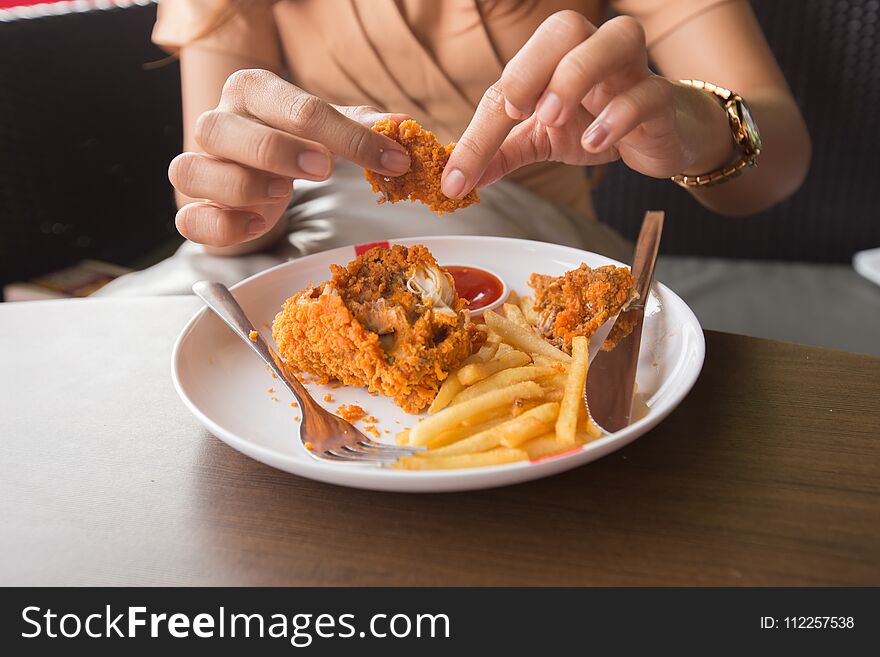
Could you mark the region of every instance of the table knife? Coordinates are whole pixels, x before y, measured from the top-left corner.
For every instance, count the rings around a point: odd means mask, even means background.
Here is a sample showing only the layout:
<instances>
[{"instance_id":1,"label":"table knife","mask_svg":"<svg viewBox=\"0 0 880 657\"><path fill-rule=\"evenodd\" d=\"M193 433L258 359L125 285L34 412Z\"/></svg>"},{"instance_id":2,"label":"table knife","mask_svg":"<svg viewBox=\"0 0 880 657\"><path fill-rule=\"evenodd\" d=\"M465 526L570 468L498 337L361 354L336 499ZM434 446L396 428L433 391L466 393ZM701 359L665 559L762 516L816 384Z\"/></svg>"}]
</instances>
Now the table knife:
<instances>
[{"instance_id":1,"label":"table knife","mask_svg":"<svg viewBox=\"0 0 880 657\"><path fill-rule=\"evenodd\" d=\"M590 364L584 391L584 398L591 418L606 434L618 431L631 423L636 377L645 307L650 291L663 225L664 215L663 211L649 211L645 215L633 257L632 271L638 296L627 308L619 313L616 323L635 321L633 330L610 351L599 351Z\"/></svg>"}]
</instances>

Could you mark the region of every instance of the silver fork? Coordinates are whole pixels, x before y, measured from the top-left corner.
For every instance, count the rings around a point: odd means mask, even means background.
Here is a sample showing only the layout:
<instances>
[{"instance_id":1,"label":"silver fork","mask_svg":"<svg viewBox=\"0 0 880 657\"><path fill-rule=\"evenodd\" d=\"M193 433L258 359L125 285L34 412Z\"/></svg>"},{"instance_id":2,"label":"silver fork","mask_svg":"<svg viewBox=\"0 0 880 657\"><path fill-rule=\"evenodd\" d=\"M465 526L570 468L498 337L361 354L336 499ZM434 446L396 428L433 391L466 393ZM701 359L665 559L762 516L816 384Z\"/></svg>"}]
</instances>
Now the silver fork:
<instances>
[{"instance_id":1,"label":"silver fork","mask_svg":"<svg viewBox=\"0 0 880 657\"><path fill-rule=\"evenodd\" d=\"M276 362L266 344L226 286L218 282L200 281L193 285L193 292L245 342L277 376L297 401L302 412L302 421L300 427L300 438L308 453L319 460L328 460L380 464L385 464L426 449L423 447L397 446L379 443L369 438L347 421L329 412L317 403L298 379L288 376ZM254 340L250 338L251 330L257 334Z\"/></svg>"}]
</instances>

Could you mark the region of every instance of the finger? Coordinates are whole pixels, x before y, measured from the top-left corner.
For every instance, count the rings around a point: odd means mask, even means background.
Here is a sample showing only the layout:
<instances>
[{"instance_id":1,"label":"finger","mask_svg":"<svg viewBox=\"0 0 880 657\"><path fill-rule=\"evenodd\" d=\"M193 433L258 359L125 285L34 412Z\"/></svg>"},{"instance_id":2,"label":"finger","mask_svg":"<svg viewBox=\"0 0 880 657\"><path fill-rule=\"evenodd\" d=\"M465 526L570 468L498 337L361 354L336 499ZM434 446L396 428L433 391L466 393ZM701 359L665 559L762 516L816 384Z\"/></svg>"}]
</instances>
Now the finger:
<instances>
[{"instance_id":1,"label":"finger","mask_svg":"<svg viewBox=\"0 0 880 657\"><path fill-rule=\"evenodd\" d=\"M409 155L400 144L344 116L329 104L267 71L257 70L243 70L231 75L224 88L222 105L228 103L237 110L243 111L277 129L323 145L335 154L366 168L388 175L400 175L409 169Z\"/></svg>"},{"instance_id":2,"label":"finger","mask_svg":"<svg viewBox=\"0 0 880 657\"><path fill-rule=\"evenodd\" d=\"M538 102L536 113L539 119L548 126L563 125L595 86L614 77L620 78L621 89L632 85L639 79L649 76L644 30L638 22L627 16L620 16L603 25L596 33L566 54L556 68L542 97Z\"/></svg>"},{"instance_id":3,"label":"finger","mask_svg":"<svg viewBox=\"0 0 880 657\"><path fill-rule=\"evenodd\" d=\"M481 187L493 183L519 168L528 164L545 160L549 157L550 147L545 131L536 130L537 118L533 117L519 124L514 128L503 142L478 181L477 186Z\"/></svg>"},{"instance_id":4,"label":"finger","mask_svg":"<svg viewBox=\"0 0 880 657\"><path fill-rule=\"evenodd\" d=\"M195 153L182 153L172 160L169 169L169 180L178 191L191 198L204 198L224 205L236 207L261 204L287 197L292 191L292 181L288 178L276 176L207 155Z\"/></svg>"},{"instance_id":5,"label":"finger","mask_svg":"<svg viewBox=\"0 0 880 657\"><path fill-rule=\"evenodd\" d=\"M381 120L390 119L398 124L413 117L411 115L402 113L390 113L384 112L372 106L344 106L332 105L340 114L364 126L370 128L377 122Z\"/></svg>"},{"instance_id":6,"label":"finger","mask_svg":"<svg viewBox=\"0 0 880 657\"><path fill-rule=\"evenodd\" d=\"M197 121L194 135L196 141L208 154L291 179L325 180L330 174L333 166L332 155L324 146L295 137L235 113L221 110L212 110L201 115Z\"/></svg>"},{"instance_id":7,"label":"finger","mask_svg":"<svg viewBox=\"0 0 880 657\"><path fill-rule=\"evenodd\" d=\"M501 79L501 86L506 101L505 110L510 118L521 120L533 114L537 102L550 80L558 64L568 52L586 39L596 31L596 27L582 15L572 10L563 10L552 15L543 22L525 44L505 66Z\"/></svg>"},{"instance_id":8,"label":"finger","mask_svg":"<svg viewBox=\"0 0 880 657\"><path fill-rule=\"evenodd\" d=\"M587 152L598 153L617 143L641 125L653 125L654 129L669 130L674 122L673 95L673 85L668 81L658 76L652 75L626 91L612 98L582 136L582 145Z\"/></svg>"},{"instance_id":9,"label":"finger","mask_svg":"<svg viewBox=\"0 0 880 657\"><path fill-rule=\"evenodd\" d=\"M191 241L211 246L230 246L254 239L268 230L267 221L260 215L250 211L219 207L210 203L196 202L183 206L178 212L175 219L176 227L181 234Z\"/></svg>"},{"instance_id":10,"label":"finger","mask_svg":"<svg viewBox=\"0 0 880 657\"><path fill-rule=\"evenodd\" d=\"M504 98L500 90L500 81L492 85L484 94L471 121L452 152L443 173L441 181L441 191L449 198L461 198L472 189L499 148L517 122L507 115L504 106Z\"/></svg>"},{"instance_id":11,"label":"finger","mask_svg":"<svg viewBox=\"0 0 880 657\"><path fill-rule=\"evenodd\" d=\"M541 126L537 118L533 116L515 127L505 140L477 183L477 187L483 187L493 183L519 168L537 162L552 160L568 161L581 165L597 165L613 161L619 158L619 154L612 149L596 154L569 152L573 143L575 150L580 150L577 146L582 128L573 124L558 130L558 134L551 139L545 128ZM592 118L583 110L587 121ZM557 152L560 147L566 152ZM558 143L554 149L554 140Z\"/></svg>"}]
</instances>

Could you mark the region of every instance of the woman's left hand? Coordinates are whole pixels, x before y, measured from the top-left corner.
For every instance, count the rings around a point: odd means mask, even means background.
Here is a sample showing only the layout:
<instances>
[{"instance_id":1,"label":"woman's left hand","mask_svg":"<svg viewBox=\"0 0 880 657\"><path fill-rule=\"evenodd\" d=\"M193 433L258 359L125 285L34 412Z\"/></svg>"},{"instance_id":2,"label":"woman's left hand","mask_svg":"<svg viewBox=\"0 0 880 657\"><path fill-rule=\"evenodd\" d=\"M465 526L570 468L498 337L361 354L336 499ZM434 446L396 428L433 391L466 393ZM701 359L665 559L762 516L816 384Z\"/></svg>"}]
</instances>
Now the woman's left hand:
<instances>
[{"instance_id":1,"label":"woman's left hand","mask_svg":"<svg viewBox=\"0 0 880 657\"><path fill-rule=\"evenodd\" d=\"M575 165L594 165L621 159L631 168L652 177L663 178L683 173L701 174L728 164L736 152L726 117L716 101L700 91L653 74L649 69L644 30L638 22L626 15L611 20L597 28L575 11L565 10L547 18L517 54L507 63L500 80L486 91L471 122L455 148L443 173L442 191L450 198L459 198L476 186L488 185L516 169L531 163L550 160Z\"/></svg>"}]
</instances>

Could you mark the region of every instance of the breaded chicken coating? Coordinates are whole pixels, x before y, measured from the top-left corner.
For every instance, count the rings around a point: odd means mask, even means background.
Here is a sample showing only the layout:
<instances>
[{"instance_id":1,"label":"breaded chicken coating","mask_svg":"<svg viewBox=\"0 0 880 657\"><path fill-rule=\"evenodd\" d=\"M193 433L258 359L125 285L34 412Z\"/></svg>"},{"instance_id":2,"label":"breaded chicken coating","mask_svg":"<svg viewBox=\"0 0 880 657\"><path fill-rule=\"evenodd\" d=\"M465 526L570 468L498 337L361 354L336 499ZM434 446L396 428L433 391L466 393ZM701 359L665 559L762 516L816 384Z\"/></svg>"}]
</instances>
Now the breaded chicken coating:
<instances>
[{"instance_id":1,"label":"breaded chicken coating","mask_svg":"<svg viewBox=\"0 0 880 657\"><path fill-rule=\"evenodd\" d=\"M324 383L336 379L347 385L362 386L390 397L408 413L417 413L430 403L448 373L471 354L475 331L463 299L456 294L451 276L441 268L425 246L408 247L395 245L390 248L373 248L343 267L331 265L332 278L324 283L306 288L285 302L273 325L273 336L280 356L290 367L315 375Z\"/></svg>"},{"instance_id":2,"label":"breaded chicken coating","mask_svg":"<svg viewBox=\"0 0 880 657\"><path fill-rule=\"evenodd\" d=\"M621 309L633 299L635 281L629 269L610 265L593 269L583 263L579 268L557 277L533 273L528 283L536 291L534 308L539 317L539 327L545 338L556 346L570 353L573 336L584 336L589 339L607 321L619 313ZM619 330L609 335L602 348L609 351L633 329L631 325L628 330Z\"/></svg>"},{"instance_id":3,"label":"breaded chicken coating","mask_svg":"<svg viewBox=\"0 0 880 657\"><path fill-rule=\"evenodd\" d=\"M441 192L441 176L455 144L444 146L439 143L432 132L425 129L413 120L406 120L398 125L394 120L386 119L375 123L374 130L402 144L410 155L411 163L409 171L401 176L389 177L365 169L366 180L371 184L373 191L382 193L379 203L387 201L394 203L405 200L419 201L428 206L439 215L453 212L457 209L467 207L474 203L479 203L478 193L474 189L461 199L450 199Z\"/></svg>"}]
</instances>

